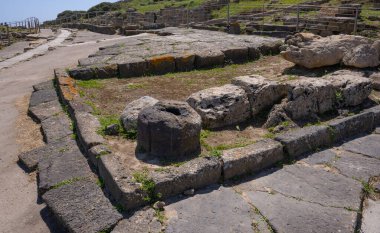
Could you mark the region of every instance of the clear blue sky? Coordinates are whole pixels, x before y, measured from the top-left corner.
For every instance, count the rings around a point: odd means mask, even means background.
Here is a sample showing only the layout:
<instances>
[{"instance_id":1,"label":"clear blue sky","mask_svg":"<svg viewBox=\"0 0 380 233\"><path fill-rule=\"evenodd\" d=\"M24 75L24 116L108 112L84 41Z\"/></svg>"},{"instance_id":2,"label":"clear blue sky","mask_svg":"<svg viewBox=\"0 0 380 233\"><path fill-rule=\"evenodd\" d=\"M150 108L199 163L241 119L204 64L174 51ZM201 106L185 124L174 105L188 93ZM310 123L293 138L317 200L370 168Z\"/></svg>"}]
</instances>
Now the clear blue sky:
<instances>
[{"instance_id":1,"label":"clear blue sky","mask_svg":"<svg viewBox=\"0 0 380 233\"><path fill-rule=\"evenodd\" d=\"M39 18L41 22L46 20L55 19L57 14L65 10L87 10L92 6L104 1L111 2L115 2L118 0L0 0L0 22L7 22L20 21L25 19L29 17L35 17Z\"/></svg>"}]
</instances>

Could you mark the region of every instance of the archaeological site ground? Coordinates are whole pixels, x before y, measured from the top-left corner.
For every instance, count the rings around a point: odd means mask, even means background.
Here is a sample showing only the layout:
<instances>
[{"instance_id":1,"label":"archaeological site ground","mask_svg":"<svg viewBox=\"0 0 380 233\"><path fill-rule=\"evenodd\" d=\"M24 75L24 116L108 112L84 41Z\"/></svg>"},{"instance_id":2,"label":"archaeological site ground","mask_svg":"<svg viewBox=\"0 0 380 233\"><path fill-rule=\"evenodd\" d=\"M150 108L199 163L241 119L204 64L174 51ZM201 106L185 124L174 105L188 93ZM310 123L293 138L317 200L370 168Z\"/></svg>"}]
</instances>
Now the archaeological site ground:
<instances>
[{"instance_id":1,"label":"archaeological site ground","mask_svg":"<svg viewBox=\"0 0 380 233\"><path fill-rule=\"evenodd\" d=\"M87 11L64 11L54 19L41 23L36 19L0 25L0 125L3 129L0 140L3 153L0 157L0 232L103 232L122 233L168 232L172 233L253 232L291 233L324 232L380 233L380 1L321 0L309 1L277 0L149 1L126 0L96 5Z\"/></svg>"}]
</instances>

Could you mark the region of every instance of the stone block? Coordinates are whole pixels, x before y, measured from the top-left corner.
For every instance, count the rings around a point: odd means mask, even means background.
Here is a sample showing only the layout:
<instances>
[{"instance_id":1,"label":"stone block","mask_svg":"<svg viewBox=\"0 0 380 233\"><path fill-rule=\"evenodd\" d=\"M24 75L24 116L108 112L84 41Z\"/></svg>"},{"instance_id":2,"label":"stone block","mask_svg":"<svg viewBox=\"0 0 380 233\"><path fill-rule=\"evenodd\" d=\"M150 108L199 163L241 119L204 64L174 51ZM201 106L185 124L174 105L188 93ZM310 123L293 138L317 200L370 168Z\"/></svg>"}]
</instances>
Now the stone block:
<instances>
[{"instance_id":1,"label":"stone block","mask_svg":"<svg viewBox=\"0 0 380 233\"><path fill-rule=\"evenodd\" d=\"M71 129L71 122L68 116L64 113L60 113L57 115L55 115L41 122L41 126L44 139L45 143L50 143L58 141L71 136L73 133Z\"/></svg>"},{"instance_id":2,"label":"stone block","mask_svg":"<svg viewBox=\"0 0 380 233\"><path fill-rule=\"evenodd\" d=\"M232 125L240 123L250 118L251 116L250 106L246 92L241 88L234 85L228 84L223 86L206 89L192 94L187 100L187 101L200 115L202 119L202 125L206 128L218 128Z\"/></svg>"},{"instance_id":3,"label":"stone block","mask_svg":"<svg viewBox=\"0 0 380 233\"><path fill-rule=\"evenodd\" d=\"M334 142L338 142L364 133L368 133L372 131L374 127L374 112L365 112L363 113L347 117L340 119L333 120L328 123L329 129L333 136Z\"/></svg>"},{"instance_id":4,"label":"stone block","mask_svg":"<svg viewBox=\"0 0 380 233\"><path fill-rule=\"evenodd\" d=\"M45 90L41 90L33 92L31 96L29 104L29 108L36 106L40 104L56 100L58 100L58 97L56 91L53 89L47 89Z\"/></svg>"},{"instance_id":5,"label":"stone block","mask_svg":"<svg viewBox=\"0 0 380 233\"><path fill-rule=\"evenodd\" d=\"M44 194L42 198L61 224L70 232L77 233L94 233L111 230L122 217L112 205L108 199L104 195L99 186L93 181L85 179L51 190Z\"/></svg>"},{"instance_id":6,"label":"stone block","mask_svg":"<svg viewBox=\"0 0 380 233\"><path fill-rule=\"evenodd\" d=\"M160 75L163 74L170 73L174 72L176 67L175 64L175 59L173 55L163 55L159 56L156 56L148 58L147 59L148 69L148 73L151 74L156 74Z\"/></svg>"},{"instance_id":7,"label":"stone block","mask_svg":"<svg viewBox=\"0 0 380 233\"><path fill-rule=\"evenodd\" d=\"M50 90L54 89L54 86L52 80L50 80L48 81L42 82L35 85L33 85L33 90L35 91L46 90Z\"/></svg>"},{"instance_id":8,"label":"stone block","mask_svg":"<svg viewBox=\"0 0 380 233\"><path fill-rule=\"evenodd\" d=\"M224 53L220 51L197 51L195 57L195 66L197 69L210 68L218 66L222 66L224 65L225 57Z\"/></svg>"},{"instance_id":9,"label":"stone block","mask_svg":"<svg viewBox=\"0 0 380 233\"><path fill-rule=\"evenodd\" d=\"M117 63L118 65L119 74L120 78L138 77L146 74L148 70L148 66L146 60L141 58L136 58L132 59L129 59L123 62L119 62Z\"/></svg>"},{"instance_id":10,"label":"stone block","mask_svg":"<svg viewBox=\"0 0 380 233\"><path fill-rule=\"evenodd\" d=\"M236 48L230 48L222 50L225 56L225 61L228 63L243 63L247 61L248 61L248 48L246 47L238 47Z\"/></svg>"},{"instance_id":11,"label":"stone block","mask_svg":"<svg viewBox=\"0 0 380 233\"><path fill-rule=\"evenodd\" d=\"M332 133L328 126L312 126L293 130L291 130L276 136L275 140L279 141L284 147L285 152L292 158L295 158L307 153L312 152L318 149L332 145L334 137L333 131Z\"/></svg>"},{"instance_id":12,"label":"stone block","mask_svg":"<svg viewBox=\"0 0 380 233\"><path fill-rule=\"evenodd\" d=\"M186 71L190 71L194 69L195 65L195 54L191 53L185 53L181 54L176 54L175 57L175 63L176 71L182 72Z\"/></svg>"},{"instance_id":13,"label":"stone block","mask_svg":"<svg viewBox=\"0 0 380 233\"><path fill-rule=\"evenodd\" d=\"M68 73L69 73L70 77L71 77L78 80L86 80L95 79L96 77L96 73L95 73L93 68L89 67L80 67L76 68L70 69Z\"/></svg>"},{"instance_id":14,"label":"stone block","mask_svg":"<svg viewBox=\"0 0 380 233\"><path fill-rule=\"evenodd\" d=\"M60 102L58 100L54 100L49 102L48 102L37 105L28 109L28 115L32 117L35 121L39 123L43 121L48 118L63 112Z\"/></svg>"},{"instance_id":15,"label":"stone block","mask_svg":"<svg viewBox=\"0 0 380 233\"><path fill-rule=\"evenodd\" d=\"M284 159L283 149L282 144L278 142L270 139L259 141L251 145L239 148L230 149L230 150L223 151L222 157L223 163L223 171L224 179L229 179L237 176L250 174L261 170L267 168Z\"/></svg>"},{"instance_id":16,"label":"stone block","mask_svg":"<svg viewBox=\"0 0 380 233\"><path fill-rule=\"evenodd\" d=\"M92 147L103 143L104 142L104 138L96 132L101 128L101 126L97 118L93 115L89 113L85 112L76 112L75 115L75 120L78 137L83 147L86 151Z\"/></svg>"}]
</instances>

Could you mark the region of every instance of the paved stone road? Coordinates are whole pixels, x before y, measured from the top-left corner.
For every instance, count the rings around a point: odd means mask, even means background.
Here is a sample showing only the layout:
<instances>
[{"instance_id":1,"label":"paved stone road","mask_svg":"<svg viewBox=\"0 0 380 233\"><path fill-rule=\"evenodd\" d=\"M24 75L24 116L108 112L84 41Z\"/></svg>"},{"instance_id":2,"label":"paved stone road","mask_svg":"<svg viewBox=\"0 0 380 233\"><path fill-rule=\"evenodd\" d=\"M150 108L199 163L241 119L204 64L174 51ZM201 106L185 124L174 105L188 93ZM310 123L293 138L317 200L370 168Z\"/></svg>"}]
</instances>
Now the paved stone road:
<instances>
[{"instance_id":1,"label":"paved stone road","mask_svg":"<svg viewBox=\"0 0 380 233\"><path fill-rule=\"evenodd\" d=\"M232 184L228 187L213 187L200 191L193 197L178 201L176 200L167 206L165 211L168 218L167 232L282 232L286 233L327 232L353 232L361 228L364 233L380 233L380 200L363 198L363 184L369 183L370 178L380 175L380 134L373 134L346 143L341 146L313 154L293 164L270 170L255 177L250 177L242 182ZM359 214L363 204L364 211L363 220Z\"/></svg>"},{"instance_id":2,"label":"paved stone road","mask_svg":"<svg viewBox=\"0 0 380 233\"><path fill-rule=\"evenodd\" d=\"M196 192L194 196L188 197L184 196L173 198L167 201L164 213L166 217L165 233L188 233L253 232L302 233L316 232L321 233L349 232L380 233L380 194L375 192L375 187L379 188L380 162L380 134L375 133L345 143L341 146L315 153L292 164L274 168L252 177L248 177L238 181L232 181L228 184L223 186L214 185ZM124 220L114 229L114 233L125 232L132 228L134 232L160 232L162 227L152 213L152 209L144 209L134 214L131 218ZM367 186L369 181L374 187ZM363 217L360 215L363 209Z\"/></svg>"}]
</instances>

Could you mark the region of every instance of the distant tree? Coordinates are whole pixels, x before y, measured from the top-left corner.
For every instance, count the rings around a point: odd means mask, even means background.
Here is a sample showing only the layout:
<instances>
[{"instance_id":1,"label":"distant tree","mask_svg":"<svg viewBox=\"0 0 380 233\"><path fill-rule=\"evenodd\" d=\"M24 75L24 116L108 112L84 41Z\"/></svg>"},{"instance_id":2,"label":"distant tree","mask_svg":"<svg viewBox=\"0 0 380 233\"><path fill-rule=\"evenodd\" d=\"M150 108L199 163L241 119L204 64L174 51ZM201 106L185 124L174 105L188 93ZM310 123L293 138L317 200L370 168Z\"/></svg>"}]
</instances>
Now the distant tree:
<instances>
[{"instance_id":1,"label":"distant tree","mask_svg":"<svg viewBox=\"0 0 380 233\"><path fill-rule=\"evenodd\" d=\"M76 11L66 10L62 12L57 15L57 19L59 19L68 18L77 14L86 13L86 11Z\"/></svg>"},{"instance_id":2,"label":"distant tree","mask_svg":"<svg viewBox=\"0 0 380 233\"><path fill-rule=\"evenodd\" d=\"M110 2L103 2L101 3L96 5L90 8L87 12L89 13L99 11L107 11L105 12L116 10L116 8L114 4Z\"/></svg>"}]
</instances>

